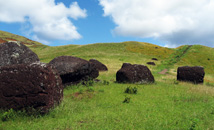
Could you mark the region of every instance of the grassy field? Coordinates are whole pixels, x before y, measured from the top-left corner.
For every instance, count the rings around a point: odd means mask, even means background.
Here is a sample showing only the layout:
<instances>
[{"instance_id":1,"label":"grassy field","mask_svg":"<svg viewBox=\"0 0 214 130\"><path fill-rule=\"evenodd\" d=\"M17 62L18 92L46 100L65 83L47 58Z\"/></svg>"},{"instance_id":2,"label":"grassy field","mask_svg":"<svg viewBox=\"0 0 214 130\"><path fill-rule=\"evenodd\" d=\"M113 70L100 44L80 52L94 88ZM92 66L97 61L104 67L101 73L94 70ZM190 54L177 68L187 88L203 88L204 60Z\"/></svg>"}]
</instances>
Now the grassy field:
<instances>
[{"instance_id":1,"label":"grassy field","mask_svg":"<svg viewBox=\"0 0 214 130\"><path fill-rule=\"evenodd\" d=\"M183 46L175 49L171 49L162 47L147 43L133 42L126 42L122 43L101 43L86 45L72 45L55 47L43 46L45 45L28 46L38 55L42 62L48 62L57 56L66 55L76 56L87 60L94 58L107 65L109 72L101 72L98 78L102 82L94 83L92 86L88 85L84 86L82 85L70 86L64 89L64 98L61 104L52 110L47 114L42 116L36 115L31 116L27 115L23 112L5 111L0 111L1 118L8 117L6 121L0 120L0 130L30 130L28 129L37 130L71 130L75 129L108 130L127 130L132 129L165 130L169 129L186 130L214 130L214 79L214 49L198 45L190 46ZM152 72L155 78L155 84L121 84L115 83L116 77L116 73L124 62L128 62L134 64L142 64L146 65L147 62L152 61L151 58L157 58L156 66L148 66ZM197 85L190 83L176 81L177 66L192 65L204 66L206 72L204 84ZM137 87L137 94L128 94L124 92L127 87ZM167 73L163 75L157 73L164 69L168 69ZM123 103L126 97L131 99L129 103Z\"/></svg>"}]
</instances>

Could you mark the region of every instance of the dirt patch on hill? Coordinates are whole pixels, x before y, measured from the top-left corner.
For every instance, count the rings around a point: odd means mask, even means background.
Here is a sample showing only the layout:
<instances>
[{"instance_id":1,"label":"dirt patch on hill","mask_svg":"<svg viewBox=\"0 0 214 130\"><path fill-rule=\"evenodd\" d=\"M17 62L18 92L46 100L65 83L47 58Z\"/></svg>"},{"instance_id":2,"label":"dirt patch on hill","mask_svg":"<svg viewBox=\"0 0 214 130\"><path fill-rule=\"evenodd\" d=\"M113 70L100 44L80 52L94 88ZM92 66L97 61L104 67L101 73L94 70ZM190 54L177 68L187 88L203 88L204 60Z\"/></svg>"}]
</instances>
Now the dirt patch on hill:
<instances>
[{"instance_id":1,"label":"dirt patch on hill","mask_svg":"<svg viewBox=\"0 0 214 130\"><path fill-rule=\"evenodd\" d=\"M70 98L70 97L74 99L75 100L89 99L93 98L95 96L96 92L93 92L86 91L82 92L76 92L72 94L70 94L64 97Z\"/></svg>"},{"instance_id":2,"label":"dirt patch on hill","mask_svg":"<svg viewBox=\"0 0 214 130\"><path fill-rule=\"evenodd\" d=\"M10 38L6 38L6 40L11 41L17 41L17 40Z\"/></svg>"},{"instance_id":3,"label":"dirt patch on hill","mask_svg":"<svg viewBox=\"0 0 214 130\"><path fill-rule=\"evenodd\" d=\"M157 73L161 74L165 75L168 71L169 70L165 69L160 72Z\"/></svg>"},{"instance_id":4,"label":"dirt patch on hill","mask_svg":"<svg viewBox=\"0 0 214 130\"><path fill-rule=\"evenodd\" d=\"M0 44L3 43L8 42L0 38Z\"/></svg>"}]
</instances>

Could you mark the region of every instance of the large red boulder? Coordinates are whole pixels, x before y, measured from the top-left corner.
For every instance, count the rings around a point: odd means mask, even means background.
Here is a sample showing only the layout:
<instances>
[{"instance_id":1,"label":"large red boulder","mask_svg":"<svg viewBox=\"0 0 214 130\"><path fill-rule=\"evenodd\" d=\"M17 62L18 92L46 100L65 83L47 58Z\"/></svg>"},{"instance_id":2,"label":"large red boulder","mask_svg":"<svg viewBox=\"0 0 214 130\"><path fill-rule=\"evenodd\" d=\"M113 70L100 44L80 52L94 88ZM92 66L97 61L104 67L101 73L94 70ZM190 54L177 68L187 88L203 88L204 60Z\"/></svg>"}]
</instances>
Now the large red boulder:
<instances>
[{"instance_id":1,"label":"large red boulder","mask_svg":"<svg viewBox=\"0 0 214 130\"><path fill-rule=\"evenodd\" d=\"M197 84L199 83L203 83L205 74L204 69L203 67L197 66L192 67L188 66L184 66L182 67L178 67L177 72L177 80L181 81L185 81L192 82Z\"/></svg>"},{"instance_id":2,"label":"large red boulder","mask_svg":"<svg viewBox=\"0 0 214 130\"><path fill-rule=\"evenodd\" d=\"M95 59L91 59L88 61L95 65L96 68L100 71L108 71L108 68L105 66L107 65L105 65L99 61Z\"/></svg>"},{"instance_id":3,"label":"large red boulder","mask_svg":"<svg viewBox=\"0 0 214 130\"><path fill-rule=\"evenodd\" d=\"M94 79L98 77L99 76L99 72L94 65L95 64L90 63L90 62L80 58L71 56L61 56L54 58L51 62L50 60L49 64L55 67L60 75L61 78L64 85L65 86L69 85L74 84L80 83L82 81L86 81L90 79Z\"/></svg>"},{"instance_id":4,"label":"large red boulder","mask_svg":"<svg viewBox=\"0 0 214 130\"><path fill-rule=\"evenodd\" d=\"M25 109L28 110L29 108L33 108L41 113L46 113L50 110L49 109L60 103L63 97L63 89L62 82L60 77L56 72L56 71L52 66L42 63L36 62L38 63L26 64L12 65L8 66L0 67L0 108L3 109L9 109L11 108L17 110L21 110Z\"/></svg>"},{"instance_id":5,"label":"large red boulder","mask_svg":"<svg viewBox=\"0 0 214 130\"><path fill-rule=\"evenodd\" d=\"M154 78L151 72L148 68L147 66L135 64L133 65L128 63L124 63L119 71L117 71L116 76L116 81L120 83L152 83L154 82Z\"/></svg>"},{"instance_id":6,"label":"large red boulder","mask_svg":"<svg viewBox=\"0 0 214 130\"><path fill-rule=\"evenodd\" d=\"M12 41L14 42L8 42L0 44L0 66L12 65L15 64L26 64L33 63L39 61L39 59L37 55L27 47L21 43L17 41Z\"/></svg>"}]
</instances>

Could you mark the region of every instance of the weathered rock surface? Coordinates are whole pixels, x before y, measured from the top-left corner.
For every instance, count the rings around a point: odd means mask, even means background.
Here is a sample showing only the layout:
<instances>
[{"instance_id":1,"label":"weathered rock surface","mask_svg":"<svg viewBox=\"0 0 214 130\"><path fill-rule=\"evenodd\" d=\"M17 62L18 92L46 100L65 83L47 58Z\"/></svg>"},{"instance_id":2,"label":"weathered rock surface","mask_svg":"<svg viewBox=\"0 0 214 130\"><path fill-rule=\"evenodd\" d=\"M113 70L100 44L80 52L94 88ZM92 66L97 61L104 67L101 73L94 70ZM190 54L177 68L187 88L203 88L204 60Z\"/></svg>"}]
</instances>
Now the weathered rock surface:
<instances>
[{"instance_id":1,"label":"weathered rock surface","mask_svg":"<svg viewBox=\"0 0 214 130\"><path fill-rule=\"evenodd\" d=\"M90 63L94 64L98 71L108 71L108 68L102 63L95 59L90 59L89 62L92 62Z\"/></svg>"},{"instance_id":2,"label":"weathered rock surface","mask_svg":"<svg viewBox=\"0 0 214 130\"><path fill-rule=\"evenodd\" d=\"M147 62L148 65L155 65L153 66L157 65L153 62Z\"/></svg>"},{"instance_id":3,"label":"weathered rock surface","mask_svg":"<svg viewBox=\"0 0 214 130\"><path fill-rule=\"evenodd\" d=\"M91 64L90 62L83 59L71 56L62 56L54 58L51 62L50 60L49 64L55 67L58 71L62 80L62 82L65 86L67 85L76 84L82 81L86 81L90 79L94 79L98 77L99 75L99 71L95 68L94 64Z\"/></svg>"},{"instance_id":4,"label":"weathered rock surface","mask_svg":"<svg viewBox=\"0 0 214 130\"><path fill-rule=\"evenodd\" d=\"M28 110L31 108L33 108L43 114L48 112L50 108L51 108L60 103L63 97L63 89L62 82L60 77L56 72L56 70L49 65L42 63L36 62L38 63L26 64L12 65L8 66L0 67L0 108L3 109L9 109L11 108L17 110L21 110L23 109Z\"/></svg>"},{"instance_id":5,"label":"weathered rock surface","mask_svg":"<svg viewBox=\"0 0 214 130\"><path fill-rule=\"evenodd\" d=\"M27 47L24 45L18 42L8 42L0 44L0 66L3 66L17 64L22 64L33 63L39 61L39 59L37 55Z\"/></svg>"},{"instance_id":6,"label":"weathered rock surface","mask_svg":"<svg viewBox=\"0 0 214 130\"><path fill-rule=\"evenodd\" d=\"M116 81L120 83L152 83L154 82L154 78L151 72L148 68L147 66L135 64L133 65L128 63L124 63L119 71L117 71L116 76Z\"/></svg>"},{"instance_id":7,"label":"weathered rock surface","mask_svg":"<svg viewBox=\"0 0 214 130\"><path fill-rule=\"evenodd\" d=\"M197 66L192 67L186 66L182 66L184 67L178 67L177 72L177 80L181 81L185 81L192 82L197 84L199 83L203 83L205 74L204 69L203 67Z\"/></svg>"}]
</instances>

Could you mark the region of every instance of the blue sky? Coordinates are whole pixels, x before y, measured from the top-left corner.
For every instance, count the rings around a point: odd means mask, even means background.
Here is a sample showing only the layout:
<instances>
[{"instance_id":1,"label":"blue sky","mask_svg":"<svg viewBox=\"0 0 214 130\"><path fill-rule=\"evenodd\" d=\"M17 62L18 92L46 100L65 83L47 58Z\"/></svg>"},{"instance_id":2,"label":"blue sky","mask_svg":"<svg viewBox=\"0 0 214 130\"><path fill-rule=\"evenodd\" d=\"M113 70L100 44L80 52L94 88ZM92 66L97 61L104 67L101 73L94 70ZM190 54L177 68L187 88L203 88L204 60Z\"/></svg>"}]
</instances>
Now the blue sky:
<instances>
[{"instance_id":1,"label":"blue sky","mask_svg":"<svg viewBox=\"0 0 214 130\"><path fill-rule=\"evenodd\" d=\"M214 12L214 0L188 0L190 1L182 0L169 1L167 0L118 0L42 0L6 0L8 1L0 0L0 30L7 31L16 34L21 35L48 45L53 46L72 44L77 44L84 45L82 44L100 43L113 42L134 41L147 42L168 47L176 47L185 44L199 44L214 47L214 19L212 16Z\"/></svg>"}]
</instances>

